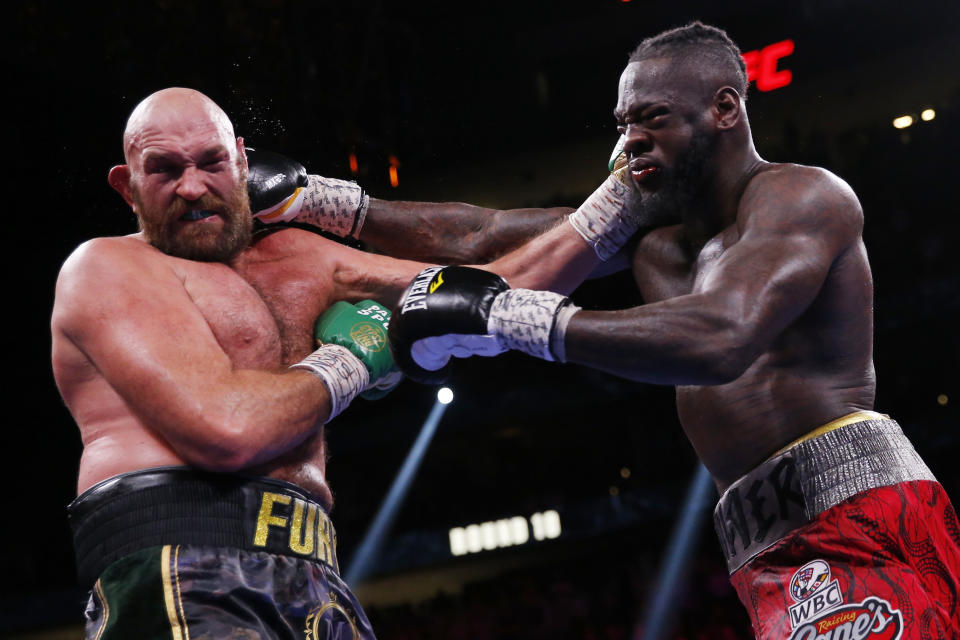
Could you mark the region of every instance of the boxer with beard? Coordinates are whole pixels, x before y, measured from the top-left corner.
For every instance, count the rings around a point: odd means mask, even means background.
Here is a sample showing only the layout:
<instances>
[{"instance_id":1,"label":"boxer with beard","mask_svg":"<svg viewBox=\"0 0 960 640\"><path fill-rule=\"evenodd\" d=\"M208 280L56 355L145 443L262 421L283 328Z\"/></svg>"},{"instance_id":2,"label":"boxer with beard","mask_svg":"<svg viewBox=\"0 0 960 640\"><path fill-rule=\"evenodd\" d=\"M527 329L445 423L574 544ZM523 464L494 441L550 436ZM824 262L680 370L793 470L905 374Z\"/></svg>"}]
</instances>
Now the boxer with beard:
<instances>
[{"instance_id":1,"label":"boxer with beard","mask_svg":"<svg viewBox=\"0 0 960 640\"><path fill-rule=\"evenodd\" d=\"M132 111L123 136L125 163L109 170L108 181L138 216L140 231L127 236L95 238L81 245L68 257L59 274L51 322L53 371L59 390L79 429L83 444L76 498L69 510L81 583L90 589L86 633L89 638L231 637L373 638L368 620L338 573L335 536L328 514L334 500L326 477L325 425L361 394L375 399L400 380L386 344L387 309L424 265L359 251L302 229L272 229L252 234L246 150L225 113L203 93L173 87L148 96ZM589 269L597 260L571 225L556 226L526 246L538 263L496 262L489 267L525 286L562 288L571 262ZM455 203L417 205L427 215L466 219L495 213ZM532 211L519 235L529 238L546 220L561 221L568 210ZM318 198L315 203L353 220L359 209L336 210L363 200ZM378 200L371 215L373 230L391 204Z\"/></svg>"},{"instance_id":2,"label":"boxer with beard","mask_svg":"<svg viewBox=\"0 0 960 640\"><path fill-rule=\"evenodd\" d=\"M629 172L628 185L644 217L661 221L677 215L682 223L663 226L639 237L633 257L634 277L645 305L617 311L583 311L557 292L513 288L498 275L463 267L432 267L415 278L396 307L388 332L397 362L409 377L434 383L446 376L452 356L495 355L511 348L550 361L572 362L643 382L675 386L680 424L721 492L714 519L733 584L752 621L757 637L766 640L848 638L960 638L960 528L949 498L892 417L874 411L875 382L872 345L873 282L862 237L863 215L856 195L840 178L821 168L764 161L755 150L746 111L747 80L741 52L724 31L697 22L644 39L633 53L620 79L616 116ZM581 221L583 206L570 219L589 244L604 249L590 237L597 221Z\"/></svg>"}]
</instances>

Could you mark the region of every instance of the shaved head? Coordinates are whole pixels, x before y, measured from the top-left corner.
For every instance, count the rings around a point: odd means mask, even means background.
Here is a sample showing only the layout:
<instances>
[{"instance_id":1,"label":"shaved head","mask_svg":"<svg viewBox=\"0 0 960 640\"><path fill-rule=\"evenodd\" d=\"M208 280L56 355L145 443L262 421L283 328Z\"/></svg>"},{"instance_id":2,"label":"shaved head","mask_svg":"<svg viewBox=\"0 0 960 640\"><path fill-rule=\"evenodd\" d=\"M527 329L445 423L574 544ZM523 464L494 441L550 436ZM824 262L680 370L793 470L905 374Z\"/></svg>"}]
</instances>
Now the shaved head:
<instances>
[{"instance_id":1,"label":"shaved head","mask_svg":"<svg viewBox=\"0 0 960 640\"><path fill-rule=\"evenodd\" d=\"M173 87L157 91L141 101L130 114L123 135L124 156L129 164L132 152L142 150L143 137L153 129L168 130L172 128L185 131L205 126L213 126L224 139L232 142L235 138L233 126L227 115L216 103L203 93L189 88Z\"/></svg>"},{"instance_id":2,"label":"shaved head","mask_svg":"<svg viewBox=\"0 0 960 640\"><path fill-rule=\"evenodd\" d=\"M251 241L252 221L246 187L247 167L242 139L236 138L233 127L226 113L209 97L193 89L175 87L161 90L149 95L134 108L127 121L123 136L125 164L112 169L109 178L112 186L123 195L137 216L145 240L167 254L193 260L226 262L239 253Z\"/></svg>"}]
</instances>

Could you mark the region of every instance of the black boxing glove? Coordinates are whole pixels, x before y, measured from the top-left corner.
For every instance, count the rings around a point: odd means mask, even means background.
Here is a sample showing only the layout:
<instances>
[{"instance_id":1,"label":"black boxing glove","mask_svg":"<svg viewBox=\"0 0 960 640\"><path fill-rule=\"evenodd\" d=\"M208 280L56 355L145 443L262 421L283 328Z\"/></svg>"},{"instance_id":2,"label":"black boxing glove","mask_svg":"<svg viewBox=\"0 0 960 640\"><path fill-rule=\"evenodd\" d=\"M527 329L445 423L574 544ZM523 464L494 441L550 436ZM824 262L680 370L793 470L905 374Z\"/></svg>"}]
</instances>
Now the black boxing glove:
<instances>
[{"instance_id":1,"label":"black boxing glove","mask_svg":"<svg viewBox=\"0 0 960 640\"><path fill-rule=\"evenodd\" d=\"M496 355L504 351L494 337L487 334L488 315L495 297L510 287L503 278L490 272L465 267L449 266L427 268L418 274L404 292L393 312L388 330L388 339L397 365L410 379L427 384L444 382L450 371L450 356L465 357L472 355Z\"/></svg>"},{"instance_id":2,"label":"black boxing glove","mask_svg":"<svg viewBox=\"0 0 960 640\"><path fill-rule=\"evenodd\" d=\"M361 187L352 182L308 174L304 166L296 161L276 153L247 148L248 178L247 183L251 209L254 217L265 223L294 222L309 225L341 237L358 237L366 215L369 199Z\"/></svg>"},{"instance_id":3,"label":"black boxing glove","mask_svg":"<svg viewBox=\"0 0 960 640\"><path fill-rule=\"evenodd\" d=\"M393 313L388 331L389 342L397 365L409 378L422 383L440 383L449 375L449 357L495 356L509 349L516 349L543 359L564 361L563 342L567 322L579 308L571 305L568 298L551 292L509 288L505 280L496 274L467 267L432 267L421 272L407 288Z\"/></svg>"}]
</instances>

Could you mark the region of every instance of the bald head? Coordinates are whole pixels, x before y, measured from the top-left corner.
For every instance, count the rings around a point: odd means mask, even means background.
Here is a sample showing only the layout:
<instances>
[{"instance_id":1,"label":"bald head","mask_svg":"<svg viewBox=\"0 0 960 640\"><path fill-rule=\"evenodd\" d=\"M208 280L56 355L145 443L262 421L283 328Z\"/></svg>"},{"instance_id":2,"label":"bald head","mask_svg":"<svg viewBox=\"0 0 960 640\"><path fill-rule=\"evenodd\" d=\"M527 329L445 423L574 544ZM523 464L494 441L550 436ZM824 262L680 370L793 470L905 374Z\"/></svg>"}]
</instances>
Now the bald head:
<instances>
[{"instance_id":1,"label":"bald head","mask_svg":"<svg viewBox=\"0 0 960 640\"><path fill-rule=\"evenodd\" d=\"M157 91L140 102L134 109L129 117L124 131L123 140L125 158L128 164L137 152L142 150L151 138L158 134L187 135L205 132L222 139L225 147L230 148L235 138L233 127L226 113L212 100L201 92L187 88L174 87Z\"/></svg>"}]
</instances>

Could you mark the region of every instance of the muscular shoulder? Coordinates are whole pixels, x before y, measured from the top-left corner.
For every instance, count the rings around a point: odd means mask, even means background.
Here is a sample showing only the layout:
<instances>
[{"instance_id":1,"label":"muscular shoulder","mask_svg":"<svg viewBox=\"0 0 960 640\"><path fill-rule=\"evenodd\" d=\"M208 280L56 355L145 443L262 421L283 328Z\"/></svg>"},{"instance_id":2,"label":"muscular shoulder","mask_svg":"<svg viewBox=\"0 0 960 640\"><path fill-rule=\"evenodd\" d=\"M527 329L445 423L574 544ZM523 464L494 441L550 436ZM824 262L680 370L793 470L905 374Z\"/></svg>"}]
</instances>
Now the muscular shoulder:
<instances>
[{"instance_id":1,"label":"muscular shoulder","mask_svg":"<svg viewBox=\"0 0 960 640\"><path fill-rule=\"evenodd\" d=\"M170 263L171 259L141 240L131 236L96 238L83 243L72 252L61 268L57 281L52 322L64 329L84 316L93 315L87 320L95 320L99 310L107 307L127 304L127 292L143 286L145 280L165 280L172 284L181 284Z\"/></svg>"},{"instance_id":2,"label":"muscular shoulder","mask_svg":"<svg viewBox=\"0 0 960 640\"><path fill-rule=\"evenodd\" d=\"M98 281L110 281L119 277L127 270L145 265L164 262L164 256L148 244L131 236L123 237L106 237L91 239L78 246L65 261L58 277L58 294L73 292L71 285L86 284L94 284Z\"/></svg>"},{"instance_id":3,"label":"muscular shoulder","mask_svg":"<svg viewBox=\"0 0 960 640\"><path fill-rule=\"evenodd\" d=\"M745 188L738 211L738 224L742 232L750 226L759 225L781 228L786 227L834 229L859 235L863 225L863 216L860 204L855 194L848 184L834 174L822 168L793 164L770 164L754 176Z\"/></svg>"}]
</instances>

